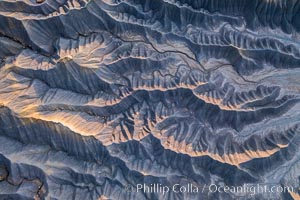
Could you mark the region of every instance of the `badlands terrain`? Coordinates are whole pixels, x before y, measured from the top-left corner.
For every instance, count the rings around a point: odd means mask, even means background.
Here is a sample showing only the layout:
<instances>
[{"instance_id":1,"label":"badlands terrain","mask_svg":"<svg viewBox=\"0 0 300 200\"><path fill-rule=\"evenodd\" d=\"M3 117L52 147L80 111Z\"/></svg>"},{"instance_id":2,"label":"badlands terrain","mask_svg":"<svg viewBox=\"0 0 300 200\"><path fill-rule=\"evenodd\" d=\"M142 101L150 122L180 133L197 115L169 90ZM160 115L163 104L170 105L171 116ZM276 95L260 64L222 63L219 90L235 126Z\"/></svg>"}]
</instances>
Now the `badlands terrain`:
<instances>
[{"instance_id":1,"label":"badlands terrain","mask_svg":"<svg viewBox=\"0 0 300 200\"><path fill-rule=\"evenodd\" d=\"M265 199L280 200L299 199L300 169L300 0L295 0L0 0L0 200L29 200L33 199L60 200L96 200L100 199L127 200L204 200ZM293 187L294 191L276 192L236 193L212 192L206 189L198 192L171 192L167 193L136 191L136 184L150 185L155 183L168 186L192 184L201 188L213 184L237 187L243 185L274 185L278 187Z\"/></svg>"}]
</instances>

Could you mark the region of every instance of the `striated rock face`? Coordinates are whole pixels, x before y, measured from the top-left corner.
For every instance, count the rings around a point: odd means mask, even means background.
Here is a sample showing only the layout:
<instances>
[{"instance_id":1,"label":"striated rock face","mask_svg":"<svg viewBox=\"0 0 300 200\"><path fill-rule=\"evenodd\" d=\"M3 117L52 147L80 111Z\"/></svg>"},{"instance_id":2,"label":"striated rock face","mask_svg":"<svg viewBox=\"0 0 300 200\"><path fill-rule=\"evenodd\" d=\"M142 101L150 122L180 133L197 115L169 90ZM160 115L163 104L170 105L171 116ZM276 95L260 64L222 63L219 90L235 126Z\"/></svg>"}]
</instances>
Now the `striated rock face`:
<instances>
[{"instance_id":1,"label":"striated rock face","mask_svg":"<svg viewBox=\"0 0 300 200\"><path fill-rule=\"evenodd\" d=\"M206 200L237 199L299 199L300 169L300 0L292 0L22 0L1 0L0 6L0 199L47 199L51 200L144 199L185 200L196 199ZM294 191L242 193L211 192L206 186L211 184L233 186L261 184L293 187ZM171 192L165 193L136 191L136 184L160 184L171 188L175 184L185 185L192 184L205 189L196 193L186 192Z\"/></svg>"}]
</instances>

